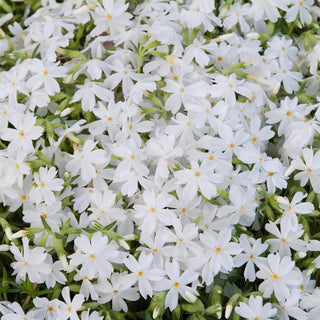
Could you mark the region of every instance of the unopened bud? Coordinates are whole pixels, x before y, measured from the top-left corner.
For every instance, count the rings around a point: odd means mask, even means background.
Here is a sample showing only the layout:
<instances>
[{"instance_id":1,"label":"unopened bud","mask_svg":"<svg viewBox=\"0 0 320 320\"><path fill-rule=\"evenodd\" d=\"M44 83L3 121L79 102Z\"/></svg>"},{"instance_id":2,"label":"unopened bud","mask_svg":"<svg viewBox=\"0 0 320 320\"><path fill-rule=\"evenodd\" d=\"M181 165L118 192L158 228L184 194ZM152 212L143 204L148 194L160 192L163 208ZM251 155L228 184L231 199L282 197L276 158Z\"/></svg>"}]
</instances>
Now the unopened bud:
<instances>
[{"instance_id":1,"label":"unopened bud","mask_svg":"<svg viewBox=\"0 0 320 320\"><path fill-rule=\"evenodd\" d=\"M0 245L0 251L9 251L10 249L10 245L2 244L4 245Z\"/></svg>"},{"instance_id":2,"label":"unopened bud","mask_svg":"<svg viewBox=\"0 0 320 320\"><path fill-rule=\"evenodd\" d=\"M294 165L293 167L292 163L287 169L284 174L284 178L285 177L291 176L289 175L296 169Z\"/></svg>"},{"instance_id":3,"label":"unopened bud","mask_svg":"<svg viewBox=\"0 0 320 320\"><path fill-rule=\"evenodd\" d=\"M25 235L26 237L27 232L25 230L21 230L11 235L11 239L15 239L24 237Z\"/></svg>"},{"instance_id":4,"label":"unopened bud","mask_svg":"<svg viewBox=\"0 0 320 320\"><path fill-rule=\"evenodd\" d=\"M275 195L274 194L273 199L277 201L278 204L287 205L289 204L289 200L286 198L281 196Z\"/></svg>"},{"instance_id":5,"label":"unopened bud","mask_svg":"<svg viewBox=\"0 0 320 320\"><path fill-rule=\"evenodd\" d=\"M260 38L260 34L255 32L251 32L251 33L246 34L246 37L252 40L258 40Z\"/></svg>"},{"instance_id":6,"label":"unopened bud","mask_svg":"<svg viewBox=\"0 0 320 320\"><path fill-rule=\"evenodd\" d=\"M233 37L233 34L231 33L227 34L225 34L218 37L214 39L213 40L218 43L224 41L225 41Z\"/></svg>"},{"instance_id":7,"label":"unopened bud","mask_svg":"<svg viewBox=\"0 0 320 320\"><path fill-rule=\"evenodd\" d=\"M187 298L190 303L194 303L197 299L197 298L194 294L187 290L186 289L185 294Z\"/></svg>"},{"instance_id":8,"label":"unopened bud","mask_svg":"<svg viewBox=\"0 0 320 320\"><path fill-rule=\"evenodd\" d=\"M232 304L228 304L226 307L225 312L225 317L227 320L230 316L233 309L233 305Z\"/></svg>"},{"instance_id":9,"label":"unopened bud","mask_svg":"<svg viewBox=\"0 0 320 320\"><path fill-rule=\"evenodd\" d=\"M69 107L65 109L61 112L60 116L63 117L64 117L70 114L74 109L75 108L69 108Z\"/></svg>"},{"instance_id":10,"label":"unopened bud","mask_svg":"<svg viewBox=\"0 0 320 320\"><path fill-rule=\"evenodd\" d=\"M126 250L130 250L130 246L128 244L124 239L120 239L119 241L119 245L125 249Z\"/></svg>"},{"instance_id":11,"label":"unopened bud","mask_svg":"<svg viewBox=\"0 0 320 320\"><path fill-rule=\"evenodd\" d=\"M280 89L281 83L279 82L273 87L272 91L271 96L274 96L275 97L278 93Z\"/></svg>"},{"instance_id":12,"label":"unopened bud","mask_svg":"<svg viewBox=\"0 0 320 320\"><path fill-rule=\"evenodd\" d=\"M159 308L155 308L153 311L153 312L152 316L154 320L155 319L158 317L159 313Z\"/></svg>"},{"instance_id":13,"label":"unopened bud","mask_svg":"<svg viewBox=\"0 0 320 320\"><path fill-rule=\"evenodd\" d=\"M306 257L307 253L305 252L301 252L301 251L297 253L298 257L301 258L301 259Z\"/></svg>"},{"instance_id":14,"label":"unopened bud","mask_svg":"<svg viewBox=\"0 0 320 320\"><path fill-rule=\"evenodd\" d=\"M5 229L5 233L8 239L11 240L12 240L12 232L10 228L11 227L6 227Z\"/></svg>"}]
</instances>

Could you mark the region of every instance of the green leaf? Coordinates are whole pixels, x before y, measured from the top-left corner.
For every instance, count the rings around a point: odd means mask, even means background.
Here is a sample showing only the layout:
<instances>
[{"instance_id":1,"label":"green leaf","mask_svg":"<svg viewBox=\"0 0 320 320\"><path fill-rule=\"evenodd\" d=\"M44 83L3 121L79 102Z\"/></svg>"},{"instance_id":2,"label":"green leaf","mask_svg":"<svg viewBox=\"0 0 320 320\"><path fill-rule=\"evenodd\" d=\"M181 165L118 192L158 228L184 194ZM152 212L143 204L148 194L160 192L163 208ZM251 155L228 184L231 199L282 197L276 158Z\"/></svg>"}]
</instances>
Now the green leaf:
<instances>
[{"instance_id":1,"label":"green leaf","mask_svg":"<svg viewBox=\"0 0 320 320\"><path fill-rule=\"evenodd\" d=\"M219 195L220 195L224 198L228 200L229 200L229 192L225 190L219 189L217 191Z\"/></svg>"},{"instance_id":2,"label":"green leaf","mask_svg":"<svg viewBox=\"0 0 320 320\"><path fill-rule=\"evenodd\" d=\"M212 314L216 314L214 313L220 312L222 311L222 307L221 304L216 304L214 305L213 305L205 309L205 313Z\"/></svg>"},{"instance_id":3,"label":"green leaf","mask_svg":"<svg viewBox=\"0 0 320 320\"><path fill-rule=\"evenodd\" d=\"M40 216L43 226L46 227L44 228L51 232L52 230L48 223L47 224L45 217L44 219L43 215Z\"/></svg>"},{"instance_id":4,"label":"green leaf","mask_svg":"<svg viewBox=\"0 0 320 320\"><path fill-rule=\"evenodd\" d=\"M203 312L204 310L204 306L200 299L196 298L198 299L192 304L182 304L182 308L183 310L188 312L191 313Z\"/></svg>"},{"instance_id":5,"label":"green leaf","mask_svg":"<svg viewBox=\"0 0 320 320\"><path fill-rule=\"evenodd\" d=\"M166 53L153 50L149 51L147 51L146 54L151 54L149 55L157 56L164 59L167 55Z\"/></svg>"},{"instance_id":6,"label":"green leaf","mask_svg":"<svg viewBox=\"0 0 320 320\"><path fill-rule=\"evenodd\" d=\"M275 217L273 211L269 205L267 204L266 203L265 210L266 214L269 220L274 221L275 219Z\"/></svg>"},{"instance_id":7,"label":"green leaf","mask_svg":"<svg viewBox=\"0 0 320 320\"><path fill-rule=\"evenodd\" d=\"M161 45L161 42L157 40L153 40L155 41L152 41L148 43L144 46L144 51L148 50L148 49L157 47L157 46Z\"/></svg>"}]
</instances>

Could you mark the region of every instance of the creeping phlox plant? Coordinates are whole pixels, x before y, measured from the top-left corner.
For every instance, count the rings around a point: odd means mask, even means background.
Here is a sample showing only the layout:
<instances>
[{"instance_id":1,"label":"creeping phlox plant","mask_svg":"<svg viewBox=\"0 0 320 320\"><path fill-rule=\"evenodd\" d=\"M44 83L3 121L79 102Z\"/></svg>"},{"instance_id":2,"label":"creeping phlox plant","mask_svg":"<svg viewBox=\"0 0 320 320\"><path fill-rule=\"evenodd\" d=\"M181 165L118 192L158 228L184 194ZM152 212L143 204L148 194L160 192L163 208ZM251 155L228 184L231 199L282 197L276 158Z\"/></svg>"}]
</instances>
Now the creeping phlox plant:
<instances>
[{"instance_id":1,"label":"creeping phlox plant","mask_svg":"<svg viewBox=\"0 0 320 320\"><path fill-rule=\"evenodd\" d=\"M101 0L27 0L23 2L0 0L0 7L0 280L0 315L3 320L199 319L233 319L266 320L275 319L320 320L320 302L320 173L320 24L320 2L315 0L253 0L249 1L217 0L151 0L145 1Z\"/></svg>"}]
</instances>

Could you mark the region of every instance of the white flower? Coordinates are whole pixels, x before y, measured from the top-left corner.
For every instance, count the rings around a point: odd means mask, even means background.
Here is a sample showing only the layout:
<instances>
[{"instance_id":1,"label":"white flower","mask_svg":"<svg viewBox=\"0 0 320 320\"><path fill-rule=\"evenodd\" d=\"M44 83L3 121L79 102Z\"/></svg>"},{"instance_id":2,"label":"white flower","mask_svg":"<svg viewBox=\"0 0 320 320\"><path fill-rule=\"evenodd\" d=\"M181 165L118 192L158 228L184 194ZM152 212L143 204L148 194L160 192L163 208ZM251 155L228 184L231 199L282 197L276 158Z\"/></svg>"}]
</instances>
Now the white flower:
<instances>
[{"instance_id":1,"label":"white flower","mask_svg":"<svg viewBox=\"0 0 320 320\"><path fill-rule=\"evenodd\" d=\"M230 107L235 106L236 102L236 93L244 96L251 100L252 96L252 92L248 89L246 85L245 80L238 80L236 75L233 73L228 77L219 74L215 78L216 84L212 85L211 91L210 92L213 97L221 98L225 98L225 100Z\"/></svg>"},{"instance_id":2,"label":"white flower","mask_svg":"<svg viewBox=\"0 0 320 320\"><path fill-rule=\"evenodd\" d=\"M172 311L177 307L179 294L186 300L190 302L190 298L187 298L191 295L197 296L198 292L193 288L187 285L197 280L199 274L190 268L186 269L181 275L179 263L175 259L171 262L165 262L165 270L169 278L170 279L164 279L156 285L157 290L165 290L169 289L165 299L165 307Z\"/></svg>"},{"instance_id":3,"label":"white flower","mask_svg":"<svg viewBox=\"0 0 320 320\"><path fill-rule=\"evenodd\" d=\"M271 221L265 225L265 229L270 233L276 236L279 239L267 239L266 241L270 246L270 252L274 253L278 251L281 257L287 256L291 256L291 249L300 252L306 252L307 248L306 244L303 240L299 239L303 234L304 232L302 225L297 225L297 229L294 231L290 230L286 224L282 219L280 225L281 233L275 223Z\"/></svg>"},{"instance_id":4,"label":"white flower","mask_svg":"<svg viewBox=\"0 0 320 320\"><path fill-rule=\"evenodd\" d=\"M276 298L280 301L284 299L289 297L290 289L298 286L301 280L301 274L298 270L293 270L295 266L294 260L293 262L290 257L286 256L281 259L279 254L278 253L274 254L268 254L267 260L265 264L259 264L258 266L260 270L256 274L258 278L265 280L259 285L259 290L263 292L263 297L269 298L274 291L274 293Z\"/></svg>"},{"instance_id":5,"label":"white flower","mask_svg":"<svg viewBox=\"0 0 320 320\"><path fill-rule=\"evenodd\" d=\"M110 32L111 35L114 36L124 31L124 26L130 25L130 19L132 14L125 12L129 5L123 0L112 1L114 0L103 0L103 6L98 5L93 15L93 19L96 26L91 32L91 36L96 36L101 34L105 32Z\"/></svg>"},{"instance_id":6,"label":"white flower","mask_svg":"<svg viewBox=\"0 0 320 320\"><path fill-rule=\"evenodd\" d=\"M70 171L71 175L74 176L80 173L81 178L88 184L91 180L97 176L96 167L95 169L94 164L105 164L107 160L106 155L106 151L101 149L93 150L97 143L90 139L87 139L85 143L81 150L75 150L74 155L71 154L72 160L68 162L66 166L66 170Z\"/></svg>"},{"instance_id":7,"label":"white flower","mask_svg":"<svg viewBox=\"0 0 320 320\"><path fill-rule=\"evenodd\" d=\"M135 204L134 209L135 209L135 213L134 217L137 219L141 219L139 229L141 229L143 235L146 234L150 234L156 230L161 226L166 225L173 225L177 218L173 211L166 209L172 201L171 196L165 193L155 194L155 192L146 190L143 194L143 199L146 204Z\"/></svg>"},{"instance_id":8,"label":"white flower","mask_svg":"<svg viewBox=\"0 0 320 320\"><path fill-rule=\"evenodd\" d=\"M112 300L112 309L116 311L122 311L127 312L128 308L126 303L124 299L131 301L135 301L139 299L138 289L131 286L137 281L131 278L127 273L118 273L116 272L111 275L110 282L105 280L103 281L98 280L98 284L94 286L99 293L100 297L97 303L105 303Z\"/></svg>"},{"instance_id":9,"label":"white flower","mask_svg":"<svg viewBox=\"0 0 320 320\"><path fill-rule=\"evenodd\" d=\"M302 170L294 176L294 180L300 180L300 184L302 187L306 185L306 183L310 180L311 185L315 192L318 193L320 192L320 152L318 151L314 155L312 149L306 148L302 152L302 157L303 155L304 162L298 157L294 158L289 168L295 170Z\"/></svg>"},{"instance_id":10,"label":"white flower","mask_svg":"<svg viewBox=\"0 0 320 320\"><path fill-rule=\"evenodd\" d=\"M246 263L246 266L244 272L244 276L247 281L247 278L250 282L255 281L256 277L256 273L254 265L260 264L264 262L265 258L259 256L264 252L265 252L268 246L266 243L261 244L261 239L254 240L253 245L250 244L248 237L244 233L240 237L239 242L244 252L239 254L234 257L234 263L236 267L239 267Z\"/></svg>"},{"instance_id":11,"label":"white flower","mask_svg":"<svg viewBox=\"0 0 320 320\"><path fill-rule=\"evenodd\" d=\"M102 83L98 82L91 82L90 80L86 79L85 83L82 85L77 85L78 89L74 95L72 100L69 102L76 102L80 100L81 100L81 104L83 111L92 111L94 107L96 104L95 96L96 96L100 99L105 102L110 102L113 98L113 94L111 91L104 87Z\"/></svg>"},{"instance_id":12,"label":"white flower","mask_svg":"<svg viewBox=\"0 0 320 320\"><path fill-rule=\"evenodd\" d=\"M198 237L205 247L205 251L201 257L200 256L197 268L201 262L204 266L202 270L202 277L208 286L213 282L213 278L217 273L221 271L226 272L231 271L234 266L234 263L231 255L235 255L239 254L242 250L239 244L234 242L230 242L231 238L231 229L223 229L218 233L211 231L206 231Z\"/></svg>"},{"instance_id":13,"label":"white flower","mask_svg":"<svg viewBox=\"0 0 320 320\"><path fill-rule=\"evenodd\" d=\"M37 119L30 113L25 114L21 113L17 113L10 118L10 122L15 128L4 128L1 133L1 139L6 141L10 141L9 145L8 150L14 152L21 150L26 153L30 153L34 151L34 147L33 146L32 141L38 139L41 135L43 131L43 128L35 125Z\"/></svg>"},{"instance_id":14,"label":"white flower","mask_svg":"<svg viewBox=\"0 0 320 320\"><path fill-rule=\"evenodd\" d=\"M235 309L236 313L240 315L242 317L249 320L271 320L273 316L277 313L276 309L272 307L270 303L265 303L267 304L263 305L263 301L261 296L250 296L249 299L248 304L241 302L240 303Z\"/></svg>"},{"instance_id":15,"label":"white flower","mask_svg":"<svg viewBox=\"0 0 320 320\"><path fill-rule=\"evenodd\" d=\"M314 206L312 203L308 202L300 203L303 199L307 197L307 194L303 194L301 191L295 193L290 203L286 197L285 199L285 203L279 203L280 208L284 210L281 220L283 221L283 225L287 228L295 232L298 228L298 221L297 214L306 214L310 213L314 210Z\"/></svg>"},{"instance_id":16,"label":"white flower","mask_svg":"<svg viewBox=\"0 0 320 320\"><path fill-rule=\"evenodd\" d=\"M298 320L305 320L309 319L307 313L300 308L299 307L299 301L301 298L301 290L297 289L295 289L290 292L290 296L285 300L281 302L280 303L278 307L279 309L279 319L282 320L287 320L291 319L288 317L291 317Z\"/></svg>"},{"instance_id":17,"label":"white flower","mask_svg":"<svg viewBox=\"0 0 320 320\"><path fill-rule=\"evenodd\" d=\"M21 306L16 302L12 302L14 303L9 304L6 312L4 312L3 316L0 318L3 320L37 320L36 314L33 310L26 313L23 310ZM0 306L1 308L1 304Z\"/></svg>"},{"instance_id":18,"label":"white flower","mask_svg":"<svg viewBox=\"0 0 320 320\"><path fill-rule=\"evenodd\" d=\"M151 268L153 260L153 255L151 254L148 255L142 252L139 257L138 261L130 254L124 261L124 263L127 267L132 273L129 274L130 278L135 279L138 283L139 292L144 299L147 299L148 296L153 297L153 281L161 281L164 277L165 273L163 269L157 268Z\"/></svg>"},{"instance_id":19,"label":"white flower","mask_svg":"<svg viewBox=\"0 0 320 320\"><path fill-rule=\"evenodd\" d=\"M52 96L60 91L60 87L58 83L54 78L60 77L62 78L66 76L67 71L66 67L62 67L55 63L47 62L45 65L40 59L33 59L30 64L29 69L34 75L27 80L27 86L34 90L38 89L42 86L44 86L45 91L48 95Z\"/></svg>"},{"instance_id":20,"label":"white flower","mask_svg":"<svg viewBox=\"0 0 320 320\"><path fill-rule=\"evenodd\" d=\"M301 307L308 310L309 319L312 320L316 320L319 318L320 306L320 302L319 304L320 298L320 289L318 288L317 288L310 294L304 295L301 299L301 304L300 302Z\"/></svg>"},{"instance_id":21,"label":"white flower","mask_svg":"<svg viewBox=\"0 0 320 320\"><path fill-rule=\"evenodd\" d=\"M42 298L36 297L37 298L33 299L33 303L36 308L34 312L35 316L39 319L40 318L46 320L53 320L57 319L60 313L61 301L54 299L50 301L46 298Z\"/></svg>"},{"instance_id":22,"label":"white flower","mask_svg":"<svg viewBox=\"0 0 320 320\"><path fill-rule=\"evenodd\" d=\"M312 21L312 16L310 12L314 3L314 0L302 0L304 1L296 0L290 0L290 3L294 5L288 9L286 16L286 21L291 22L295 20L299 13L300 20L302 24L310 24Z\"/></svg>"},{"instance_id":23,"label":"white flower","mask_svg":"<svg viewBox=\"0 0 320 320\"><path fill-rule=\"evenodd\" d=\"M188 199L186 198L193 199L197 194L199 188L201 192L206 198L210 199L217 194L217 189L215 183L219 183L222 180L220 175L213 173L212 169L208 168L201 164L200 167L197 162L193 161L192 160L190 169L186 169L180 170L175 172L175 177L177 180L176 184L185 184L182 194L183 198Z\"/></svg>"},{"instance_id":24,"label":"white flower","mask_svg":"<svg viewBox=\"0 0 320 320\"><path fill-rule=\"evenodd\" d=\"M70 294L70 288L65 286L62 290L62 297L64 298L65 302L65 303L61 302L60 312L58 318L57 316L57 320L65 320L70 318L70 320L79 320L79 316L78 316L77 312L81 307L84 301L84 296L81 294L76 294L71 301Z\"/></svg>"},{"instance_id":25,"label":"white flower","mask_svg":"<svg viewBox=\"0 0 320 320\"><path fill-rule=\"evenodd\" d=\"M252 2L252 6L249 10L248 14L257 21L262 20L269 20L274 23L275 22L281 17L278 8L285 11L287 10L287 1L285 0L253 0Z\"/></svg>"},{"instance_id":26,"label":"white flower","mask_svg":"<svg viewBox=\"0 0 320 320\"><path fill-rule=\"evenodd\" d=\"M63 180L59 178L55 178L57 171L53 166L49 169L46 167L39 168L39 172L34 174L34 179L37 186L32 190L30 197L30 201L34 202L38 205L43 199L47 205L53 204L56 199L53 191L61 191L63 188Z\"/></svg>"},{"instance_id":27,"label":"white flower","mask_svg":"<svg viewBox=\"0 0 320 320\"><path fill-rule=\"evenodd\" d=\"M103 236L99 231L92 236L91 241L89 241L88 237L84 235L81 235L75 239L75 246L82 251L79 253L74 253L68 257L71 258L70 264L74 266L82 265L80 272L84 275L91 279L97 277L97 276L109 278L113 271L113 265L108 261L116 261L119 256L119 253L115 244L108 244L108 240L107 236Z\"/></svg>"},{"instance_id":28,"label":"white flower","mask_svg":"<svg viewBox=\"0 0 320 320\"><path fill-rule=\"evenodd\" d=\"M29 248L29 239L23 236L22 240L23 246L23 250L20 252L18 248L15 244L12 244L10 250L13 254L16 261L11 263L11 266L14 270L13 275L17 275L16 278L16 282L20 283L20 280L26 281L26 275L32 283L43 283L45 279L45 276L49 274L51 270L50 266L45 262L47 255L43 247L36 247L32 249Z\"/></svg>"}]
</instances>

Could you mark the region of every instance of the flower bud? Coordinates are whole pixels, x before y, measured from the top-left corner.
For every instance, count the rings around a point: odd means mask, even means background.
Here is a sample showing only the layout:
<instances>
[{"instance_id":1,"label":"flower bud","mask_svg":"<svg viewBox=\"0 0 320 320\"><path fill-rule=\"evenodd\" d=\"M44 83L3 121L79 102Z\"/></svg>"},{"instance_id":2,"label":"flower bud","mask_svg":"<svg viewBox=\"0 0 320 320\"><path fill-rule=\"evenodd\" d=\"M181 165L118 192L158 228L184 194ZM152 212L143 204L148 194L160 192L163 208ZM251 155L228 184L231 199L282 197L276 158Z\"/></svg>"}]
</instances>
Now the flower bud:
<instances>
[{"instance_id":1,"label":"flower bud","mask_svg":"<svg viewBox=\"0 0 320 320\"><path fill-rule=\"evenodd\" d=\"M197 297L189 291L187 290L186 289L185 294L187 298L190 303L194 303L197 299Z\"/></svg>"}]
</instances>

